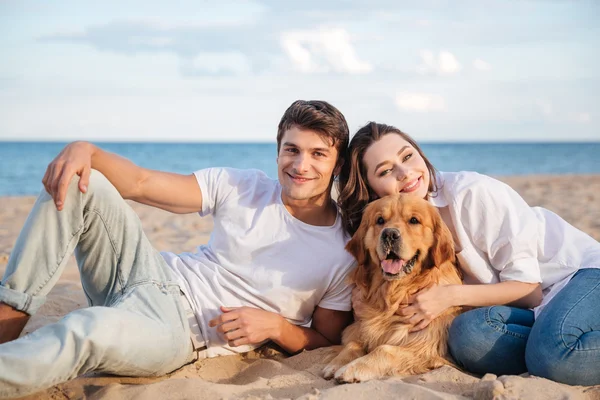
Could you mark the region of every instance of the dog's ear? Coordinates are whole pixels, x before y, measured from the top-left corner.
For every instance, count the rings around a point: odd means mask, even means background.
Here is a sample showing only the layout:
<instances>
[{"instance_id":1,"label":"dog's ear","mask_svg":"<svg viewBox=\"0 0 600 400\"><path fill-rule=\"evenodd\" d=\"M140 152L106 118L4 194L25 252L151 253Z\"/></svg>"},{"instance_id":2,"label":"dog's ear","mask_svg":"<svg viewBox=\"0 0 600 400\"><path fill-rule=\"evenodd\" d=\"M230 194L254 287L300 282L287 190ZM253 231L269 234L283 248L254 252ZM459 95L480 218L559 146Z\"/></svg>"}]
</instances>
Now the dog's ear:
<instances>
[{"instance_id":1,"label":"dog's ear","mask_svg":"<svg viewBox=\"0 0 600 400\"><path fill-rule=\"evenodd\" d=\"M370 256L364 244L365 228L362 226L366 224L362 224L352 237L352 238L347 244L345 248L356 260L358 265L351 273L350 278L356 285L365 289L367 288L368 283L370 280L371 269L369 268L370 262Z\"/></svg>"},{"instance_id":2,"label":"dog's ear","mask_svg":"<svg viewBox=\"0 0 600 400\"><path fill-rule=\"evenodd\" d=\"M446 262L456 263L456 259L452 234L441 218L438 212L434 209L432 213L434 224L434 243L430 251L433 265L439 267Z\"/></svg>"}]
</instances>

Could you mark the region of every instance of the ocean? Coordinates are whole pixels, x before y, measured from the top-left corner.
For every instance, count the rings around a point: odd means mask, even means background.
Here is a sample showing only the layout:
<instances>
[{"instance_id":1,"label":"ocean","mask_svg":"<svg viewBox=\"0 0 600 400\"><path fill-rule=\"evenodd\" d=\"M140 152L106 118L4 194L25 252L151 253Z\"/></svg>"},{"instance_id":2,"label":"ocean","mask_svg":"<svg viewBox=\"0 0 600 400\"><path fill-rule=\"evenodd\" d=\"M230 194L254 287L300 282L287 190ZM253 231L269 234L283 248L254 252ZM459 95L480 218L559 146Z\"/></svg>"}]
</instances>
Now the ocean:
<instances>
[{"instance_id":1,"label":"ocean","mask_svg":"<svg viewBox=\"0 0 600 400\"><path fill-rule=\"evenodd\" d=\"M586 143L422 143L423 151L437 169L444 171L470 170L494 176L540 174L600 174L600 142ZM128 158L137 164L147 168L187 174L202 168L220 166L240 168L255 168L263 170L271 177L276 178L276 143L95 143L99 146ZM0 142L0 196L37 195L42 188L41 180L47 166L66 144L55 142Z\"/></svg>"}]
</instances>

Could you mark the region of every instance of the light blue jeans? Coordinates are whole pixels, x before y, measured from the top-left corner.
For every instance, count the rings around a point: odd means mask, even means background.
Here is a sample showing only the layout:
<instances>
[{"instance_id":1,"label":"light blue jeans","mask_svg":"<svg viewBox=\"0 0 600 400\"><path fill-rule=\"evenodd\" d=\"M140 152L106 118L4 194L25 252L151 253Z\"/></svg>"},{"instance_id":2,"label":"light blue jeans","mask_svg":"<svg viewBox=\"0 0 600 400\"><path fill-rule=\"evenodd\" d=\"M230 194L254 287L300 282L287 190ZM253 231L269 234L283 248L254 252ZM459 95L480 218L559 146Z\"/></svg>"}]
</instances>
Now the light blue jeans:
<instances>
[{"instance_id":1,"label":"light blue jeans","mask_svg":"<svg viewBox=\"0 0 600 400\"><path fill-rule=\"evenodd\" d=\"M78 190L78 176L71 181L63 211L57 211L51 198L44 190L37 200L12 251L0 288L0 301L33 315L59 278L70 255L75 251L83 288L90 307L71 312L59 322L45 326L30 334L0 346L0 398L23 396L52 386L91 371L99 371L118 375L141 376L155 376L171 372L194 359L190 337L190 330L179 287L162 257L151 245L144 233L139 219L108 180L100 172L92 171L88 191L85 195Z\"/></svg>"},{"instance_id":2,"label":"light blue jeans","mask_svg":"<svg viewBox=\"0 0 600 400\"><path fill-rule=\"evenodd\" d=\"M535 321L533 311L505 306L484 307L466 312L455 319L450 329L449 344L450 351L456 362L466 370L478 374L493 373L497 375L519 374L527 372L533 375L572 385L600 385L600 269L582 269L575 274L571 280L544 308Z\"/></svg>"}]
</instances>

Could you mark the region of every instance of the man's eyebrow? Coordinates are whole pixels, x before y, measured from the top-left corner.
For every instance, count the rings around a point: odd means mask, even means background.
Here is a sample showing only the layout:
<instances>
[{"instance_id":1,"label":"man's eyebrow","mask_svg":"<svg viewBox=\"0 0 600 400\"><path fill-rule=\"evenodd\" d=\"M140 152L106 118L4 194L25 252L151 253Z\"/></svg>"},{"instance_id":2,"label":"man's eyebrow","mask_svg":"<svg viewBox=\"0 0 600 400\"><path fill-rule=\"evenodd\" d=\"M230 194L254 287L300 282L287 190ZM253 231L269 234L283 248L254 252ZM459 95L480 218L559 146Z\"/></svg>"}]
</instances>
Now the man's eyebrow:
<instances>
[{"instance_id":1,"label":"man's eyebrow","mask_svg":"<svg viewBox=\"0 0 600 400\"><path fill-rule=\"evenodd\" d=\"M331 150L331 148L322 148L316 147L318 148L313 148L310 150L316 151L329 153Z\"/></svg>"},{"instance_id":2,"label":"man's eyebrow","mask_svg":"<svg viewBox=\"0 0 600 400\"><path fill-rule=\"evenodd\" d=\"M377 171L379 168L387 163L389 163L389 160L385 160L376 165L374 171ZM409 148L409 146L404 146L398 151L397 155L399 155L404 152L405 149Z\"/></svg>"},{"instance_id":3,"label":"man's eyebrow","mask_svg":"<svg viewBox=\"0 0 600 400\"><path fill-rule=\"evenodd\" d=\"M331 148L323 147L315 147L308 150L315 151L331 153ZM293 147L297 148L299 147L295 144L291 142L285 142L282 144L282 148L283 146L288 147Z\"/></svg>"}]
</instances>

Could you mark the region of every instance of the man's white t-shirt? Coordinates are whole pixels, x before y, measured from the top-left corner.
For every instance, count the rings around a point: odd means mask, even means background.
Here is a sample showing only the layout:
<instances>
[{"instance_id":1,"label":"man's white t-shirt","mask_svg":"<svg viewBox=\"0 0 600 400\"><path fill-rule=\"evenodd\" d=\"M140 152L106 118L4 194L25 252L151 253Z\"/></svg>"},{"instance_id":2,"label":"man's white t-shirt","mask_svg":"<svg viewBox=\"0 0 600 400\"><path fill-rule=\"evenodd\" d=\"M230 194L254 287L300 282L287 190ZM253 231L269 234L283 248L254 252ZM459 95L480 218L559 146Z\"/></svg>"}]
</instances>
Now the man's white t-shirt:
<instances>
[{"instance_id":1,"label":"man's white t-shirt","mask_svg":"<svg viewBox=\"0 0 600 400\"><path fill-rule=\"evenodd\" d=\"M208 321L221 315L220 306L234 307L251 306L279 314L295 325L308 325L316 307L342 311L351 311L351 287L345 279L354 266L354 258L344 249L349 237L344 233L339 213L333 226L313 226L294 218L285 207L281 198L281 185L258 170L242 170L226 168L211 168L194 172L203 196L201 216L213 214L214 228L208 243L199 247L195 253L161 253L177 277L182 288L192 305L208 348L207 357L249 351L258 346L229 347L226 340L212 328L208 327Z\"/></svg>"},{"instance_id":2,"label":"man's white t-shirt","mask_svg":"<svg viewBox=\"0 0 600 400\"><path fill-rule=\"evenodd\" d=\"M534 309L536 317L543 308L569 281L580 268L600 268L600 244L590 236L577 229L549 210L539 207L530 207L519 194L506 184L490 177L473 172L439 172L438 177L438 193L430 198L430 202L438 208L442 217L453 233L460 265L464 273L464 283L494 283L504 281L517 281L541 284L544 295L541 305Z\"/></svg>"}]
</instances>

